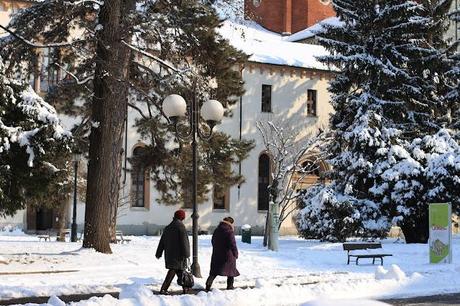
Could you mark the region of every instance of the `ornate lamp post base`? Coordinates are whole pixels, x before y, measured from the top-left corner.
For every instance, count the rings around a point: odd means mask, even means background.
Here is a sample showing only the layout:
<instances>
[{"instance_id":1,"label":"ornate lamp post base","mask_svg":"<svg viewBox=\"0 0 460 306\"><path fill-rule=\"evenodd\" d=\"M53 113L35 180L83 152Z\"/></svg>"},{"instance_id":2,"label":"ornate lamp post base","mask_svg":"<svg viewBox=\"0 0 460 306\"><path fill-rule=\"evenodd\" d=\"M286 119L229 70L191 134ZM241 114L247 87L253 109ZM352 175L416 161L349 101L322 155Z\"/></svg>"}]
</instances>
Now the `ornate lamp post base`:
<instances>
[{"instance_id":1,"label":"ornate lamp post base","mask_svg":"<svg viewBox=\"0 0 460 306\"><path fill-rule=\"evenodd\" d=\"M195 263L192 263L191 270L192 270L192 274L196 277L198 278L202 278L202 276L200 266L197 260Z\"/></svg>"}]
</instances>

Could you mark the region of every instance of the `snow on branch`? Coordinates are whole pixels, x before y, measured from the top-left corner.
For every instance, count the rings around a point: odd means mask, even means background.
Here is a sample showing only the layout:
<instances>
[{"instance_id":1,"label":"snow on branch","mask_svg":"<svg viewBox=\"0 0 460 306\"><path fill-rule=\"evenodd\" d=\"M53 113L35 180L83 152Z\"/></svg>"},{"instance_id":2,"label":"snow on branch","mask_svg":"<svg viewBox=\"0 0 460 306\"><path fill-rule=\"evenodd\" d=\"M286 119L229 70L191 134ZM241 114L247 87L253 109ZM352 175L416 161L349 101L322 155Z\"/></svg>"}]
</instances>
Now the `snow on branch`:
<instances>
[{"instance_id":1,"label":"snow on branch","mask_svg":"<svg viewBox=\"0 0 460 306\"><path fill-rule=\"evenodd\" d=\"M63 67L60 65L56 63L53 64L55 65L61 69L67 74L73 78L76 81L77 85L83 85L90 81L94 79L94 76L89 76L81 80L74 74L67 70Z\"/></svg>"},{"instance_id":2,"label":"snow on branch","mask_svg":"<svg viewBox=\"0 0 460 306\"><path fill-rule=\"evenodd\" d=\"M0 29L2 29L14 37L18 39L24 43L34 48L58 48L69 47L75 44L76 43L84 42L86 40L77 40L70 42L56 43L44 44L40 44L32 42L29 40L16 33L7 27L0 25Z\"/></svg>"},{"instance_id":3,"label":"snow on branch","mask_svg":"<svg viewBox=\"0 0 460 306\"><path fill-rule=\"evenodd\" d=\"M299 195L299 190L304 189L308 183L308 178L314 176L321 169L321 165L325 165L328 153L324 149L324 145L331 140L329 133L319 130L317 135L306 135L299 137L302 133L296 130L290 122L283 121L281 122L265 122L257 121L256 126L260 133L266 151L270 156L272 164L272 182L269 187L270 201L278 204L280 211L279 220L281 225L283 221L287 219L296 208L296 201ZM308 161L308 165L303 164Z\"/></svg>"},{"instance_id":4,"label":"snow on branch","mask_svg":"<svg viewBox=\"0 0 460 306\"><path fill-rule=\"evenodd\" d=\"M79 5L89 3L95 4L101 6L103 6L104 2L103 1L93 0L81 0L77 1L69 1L63 2L67 5Z\"/></svg>"},{"instance_id":5,"label":"snow on branch","mask_svg":"<svg viewBox=\"0 0 460 306\"><path fill-rule=\"evenodd\" d=\"M149 53L130 44L125 41L122 41L123 45L124 44L132 50L137 52L157 62L164 67L165 67L177 73L181 73L185 72L175 67L171 64L165 61L154 55Z\"/></svg>"}]
</instances>

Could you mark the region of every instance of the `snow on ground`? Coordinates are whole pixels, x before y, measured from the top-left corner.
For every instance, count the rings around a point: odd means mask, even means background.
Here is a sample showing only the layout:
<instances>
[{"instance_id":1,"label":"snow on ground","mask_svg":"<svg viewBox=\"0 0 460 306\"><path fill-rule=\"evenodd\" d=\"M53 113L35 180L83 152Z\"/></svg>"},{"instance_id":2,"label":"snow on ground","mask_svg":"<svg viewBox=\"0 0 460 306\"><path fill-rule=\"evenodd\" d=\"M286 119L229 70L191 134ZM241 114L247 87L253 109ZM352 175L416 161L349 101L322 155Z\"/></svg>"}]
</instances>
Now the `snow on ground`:
<instances>
[{"instance_id":1,"label":"snow on ground","mask_svg":"<svg viewBox=\"0 0 460 306\"><path fill-rule=\"evenodd\" d=\"M460 280L457 276L460 271L460 263L456 262L449 265L428 265L428 246L423 244L407 245L386 240L382 242L384 251L395 256L385 258L385 267L373 266L363 258L359 266L346 264L346 254L340 243L323 243L295 238L283 238L280 242L280 252L276 253L263 248L260 237L253 237L253 245L242 244L237 236L240 255L237 266L241 274L234 284L239 287L251 286L255 289L239 289L232 291L214 290L208 293L202 292L195 296L153 296L148 289L159 290L166 272L163 259L157 260L154 255L160 237L133 237L130 244L112 245L113 255L100 254L91 250L81 249L79 243L39 242L36 236L20 235L3 236L0 231L0 300L20 297L62 295L85 293L121 291L120 301L108 296L101 298L93 298L77 305L299 305L331 305L330 299L361 299L359 303L353 300L352 305L379 305L362 299L378 299L460 292ZM200 236L199 247L202 272L205 277L208 273L211 251L210 236ZM225 289L225 278L221 277L216 280L214 288ZM460 236L454 240L454 254L460 253ZM196 287L204 287L205 278L196 280ZM181 290L174 281L170 290ZM60 305L55 298L52 304Z\"/></svg>"}]
</instances>

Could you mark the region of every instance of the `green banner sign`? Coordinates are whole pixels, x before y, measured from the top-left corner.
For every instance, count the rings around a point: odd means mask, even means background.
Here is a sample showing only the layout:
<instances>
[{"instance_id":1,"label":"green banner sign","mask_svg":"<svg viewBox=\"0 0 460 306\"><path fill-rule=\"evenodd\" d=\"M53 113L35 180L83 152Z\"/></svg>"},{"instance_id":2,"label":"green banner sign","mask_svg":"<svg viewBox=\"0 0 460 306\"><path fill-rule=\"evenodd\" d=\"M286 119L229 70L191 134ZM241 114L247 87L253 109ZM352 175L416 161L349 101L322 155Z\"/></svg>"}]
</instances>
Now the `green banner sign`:
<instances>
[{"instance_id":1,"label":"green banner sign","mask_svg":"<svg viewBox=\"0 0 460 306\"><path fill-rule=\"evenodd\" d=\"M452 228L451 221L452 215L451 208L451 204L447 203L434 203L429 205L429 230L430 236L429 243L430 263L452 263Z\"/></svg>"}]
</instances>

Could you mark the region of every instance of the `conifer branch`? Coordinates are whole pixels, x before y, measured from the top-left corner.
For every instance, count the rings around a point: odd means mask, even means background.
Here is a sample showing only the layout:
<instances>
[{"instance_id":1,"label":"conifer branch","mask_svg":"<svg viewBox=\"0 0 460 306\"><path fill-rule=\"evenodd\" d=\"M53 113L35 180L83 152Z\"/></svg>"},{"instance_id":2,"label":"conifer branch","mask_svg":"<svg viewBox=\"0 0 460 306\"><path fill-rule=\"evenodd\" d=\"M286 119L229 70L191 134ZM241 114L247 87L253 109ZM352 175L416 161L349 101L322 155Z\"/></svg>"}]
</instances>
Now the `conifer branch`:
<instances>
[{"instance_id":1,"label":"conifer branch","mask_svg":"<svg viewBox=\"0 0 460 306\"><path fill-rule=\"evenodd\" d=\"M73 46L76 43L84 42L86 40L77 40L72 42L60 43L42 44L38 44L30 41L18 34L13 31L7 27L0 25L0 29L2 29L14 37L18 39L24 43L34 48L40 49L47 48L60 48Z\"/></svg>"},{"instance_id":2,"label":"conifer branch","mask_svg":"<svg viewBox=\"0 0 460 306\"><path fill-rule=\"evenodd\" d=\"M87 3L91 3L96 4L100 6L102 6L104 3L104 1L92 0L78 0L80 1L69 2L71 1L66 1L65 4L72 5L78 5Z\"/></svg>"},{"instance_id":3,"label":"conifer branch","mask_svg":"<svg viewBox=\"0 0 460 306\"><path fill-rule=\"evenodd\" d=\"M122 41L122 43L132 50L137 52L157 62L161 65L177 73L183 73L186 71L183 71L173 66L172 64L168 63L165 61L156 56L138 48L124 41Z\"/></svg>"},{"instance_id":4,"label":"conifer branch","mask_svg":"<svg viewBox=\"0 0 460 306\"><path fill-rule=\"evenodd\" d=\"M128 102L128 106L137 111L143 118L144 119L149 119L148 117L144 115L144 114L140 108L133 104Z\"/></svg>"},{"instance_id":5,"label":"conifer branch","mask_svg":"<svg viewBox=\"0 0 460 306\"><path fill-rule=\"evenodd\" d=\"M82 80L80 80L77 76L60 65L56 63L53 64L55 65L61 69L67 74L73 78L77 83L77 85L84 85L88 82L94 79L94 76L89 76Z\"/></svg>"}]
</instances>

